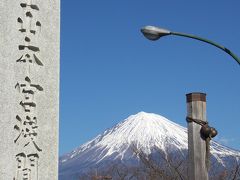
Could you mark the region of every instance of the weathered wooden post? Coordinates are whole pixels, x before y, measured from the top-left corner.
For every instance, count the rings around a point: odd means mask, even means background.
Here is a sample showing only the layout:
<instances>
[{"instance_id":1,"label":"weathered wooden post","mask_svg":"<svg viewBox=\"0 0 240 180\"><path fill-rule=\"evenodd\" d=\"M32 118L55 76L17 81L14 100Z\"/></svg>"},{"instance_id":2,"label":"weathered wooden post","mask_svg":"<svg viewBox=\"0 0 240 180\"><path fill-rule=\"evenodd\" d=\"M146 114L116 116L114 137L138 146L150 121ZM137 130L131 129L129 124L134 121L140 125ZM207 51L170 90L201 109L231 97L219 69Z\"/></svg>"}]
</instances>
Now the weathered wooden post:
<instances>
[{"instance_id":1,"label":"weathered wooden post","mask_svg":"<svg viewBox=\"0 0 240 180\"><path fill-rule=\"evenodd\" d=\"M200 123L206 122L206 94L202 93L190 93L186 95L187 101L187 110L188 128L188 160L189 158L188 167L188 179L191 180L208 180L208 171L206 165L206 144L205 140L201 137L201 132L200 134L201 127L202 126L197 123L193 121L196 120L200 120Z\"/></svg>"}]
</instances>

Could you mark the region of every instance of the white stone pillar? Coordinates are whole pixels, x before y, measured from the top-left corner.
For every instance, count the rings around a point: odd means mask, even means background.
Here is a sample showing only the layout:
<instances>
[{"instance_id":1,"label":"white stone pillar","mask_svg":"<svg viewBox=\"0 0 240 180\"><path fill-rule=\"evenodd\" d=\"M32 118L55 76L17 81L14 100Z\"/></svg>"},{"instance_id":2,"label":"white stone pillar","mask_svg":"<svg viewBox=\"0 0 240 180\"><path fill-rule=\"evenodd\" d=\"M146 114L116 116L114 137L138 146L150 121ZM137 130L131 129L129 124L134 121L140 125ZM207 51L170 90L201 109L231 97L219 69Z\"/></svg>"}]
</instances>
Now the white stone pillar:
<instances>
[{"instance_id":1,"label":"white stone pillar","mask_svg":"<svg viewBox=\"0 0 240 180\"><path fill-rule=\"evenodd\" d=\"M27 180L54 180L58 179L58 146L59 112L59 75L60 43L60 0L19 0L15 1L9 0L0 1L0 106L0 180L21 180L25 178Z\"/></svg>"}]
</instances>

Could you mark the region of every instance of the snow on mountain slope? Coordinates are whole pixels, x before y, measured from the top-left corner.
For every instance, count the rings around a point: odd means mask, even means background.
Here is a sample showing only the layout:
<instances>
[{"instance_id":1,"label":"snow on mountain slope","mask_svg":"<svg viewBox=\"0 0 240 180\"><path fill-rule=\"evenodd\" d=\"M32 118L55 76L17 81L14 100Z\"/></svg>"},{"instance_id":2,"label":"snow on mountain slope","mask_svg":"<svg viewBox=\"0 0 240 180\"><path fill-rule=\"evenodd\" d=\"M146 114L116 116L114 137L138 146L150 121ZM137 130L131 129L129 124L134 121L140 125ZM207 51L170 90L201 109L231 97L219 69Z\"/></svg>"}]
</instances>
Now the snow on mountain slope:
<instances>
[{"instance_id":1,"label":"snow on mountain slope","mask_svg":"<svg viewBox=\"0 0 240 180\"><path fill-rule=\"evenodd\" d=\"M161 149L161 151L165 152L169 150L174 151L186 152L188 147L187 136L187 129L159 115L151 113L140 112L140 113L129 117L112 128L107 130L92 140L84 144L70 153L60 157L60 178L62 174L71 174L75 172L89 167L105 161L107 162L119 160L127 162L137 158L132 151L131 146L133 144L147 154L151 154L155 147ZM212 140L211 149L211 153L219 162L223 163L224 158L229 156L240 157L240 152L232 150L213 141Z\"/></svg>"}]
</instances>

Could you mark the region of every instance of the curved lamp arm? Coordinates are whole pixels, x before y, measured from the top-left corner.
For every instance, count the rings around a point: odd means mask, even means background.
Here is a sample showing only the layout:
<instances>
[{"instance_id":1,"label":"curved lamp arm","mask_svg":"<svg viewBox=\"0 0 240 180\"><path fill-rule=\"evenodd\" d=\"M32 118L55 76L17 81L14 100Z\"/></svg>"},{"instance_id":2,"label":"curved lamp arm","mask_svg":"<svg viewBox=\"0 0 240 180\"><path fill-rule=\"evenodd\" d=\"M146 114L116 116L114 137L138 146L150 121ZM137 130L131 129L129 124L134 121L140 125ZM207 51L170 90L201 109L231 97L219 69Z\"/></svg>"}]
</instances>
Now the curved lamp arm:
<instances>
[{"instance_id":1,"label":"curved lamp arm","mask_svg":"<svg viewBox=\"0 0 240 180\"><path fill-rule=\"evenodd\" d=\"M141 29L141 31L146 38L153 41L157 40L161 37L169 35L174 35L181 36L198 40L212 45L222 50L228 54L234 59L236 60L239 65L240 65L240 58L235 55L235 54L225 47L218 44L214 42L207 39L202 38L194 35L187 34L176 32L172 32L166 29L161 28L153 26L145 26L145 27Z\"/></svg>"},{"instance_id":2,"label":"curved lamp arm","mask_svg":"<svg viewBox=\"0 0 240 180\"><path fill-rule=\"evenodd\" d=\"M240 58L239 58L232 52L227 48L216 43L207 39L203 38L193 35L187 34L176 32L170 32L170 34L180 36L186 37L198 40L212 45L222 50L228 54L234 59L236 60L239 65L240 65Z\"/></svg>"}]
</instances>

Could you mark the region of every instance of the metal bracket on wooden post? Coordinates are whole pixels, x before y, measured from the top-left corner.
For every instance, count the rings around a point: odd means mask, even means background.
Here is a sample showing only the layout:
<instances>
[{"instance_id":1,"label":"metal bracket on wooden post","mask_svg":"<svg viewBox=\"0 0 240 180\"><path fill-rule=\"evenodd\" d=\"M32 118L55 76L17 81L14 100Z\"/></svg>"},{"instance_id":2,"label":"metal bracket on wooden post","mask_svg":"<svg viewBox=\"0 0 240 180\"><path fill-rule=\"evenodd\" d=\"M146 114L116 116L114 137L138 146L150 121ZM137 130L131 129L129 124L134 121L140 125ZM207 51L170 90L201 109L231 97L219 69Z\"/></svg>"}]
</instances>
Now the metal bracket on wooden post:
<instances>
[{"instance_id":1,"label":"metal bracket on wooden post","mask_svg":"<svg viewBox=\"0 0 240 180\"><path fill-rule=\"evenodd\" d=\"M206 165L206 144L205 140L201 136L201 125L197 123L193 122L188 122L188 161L189 159L188 166L188 179L191 180L208 180L208 171ZM198 119L202 121L202 122L206 122L206 94L204 93L188 93L190 94L186 94L187 102L187 117L189 117L193 119Z\"/></svg>"}]
</instances>

